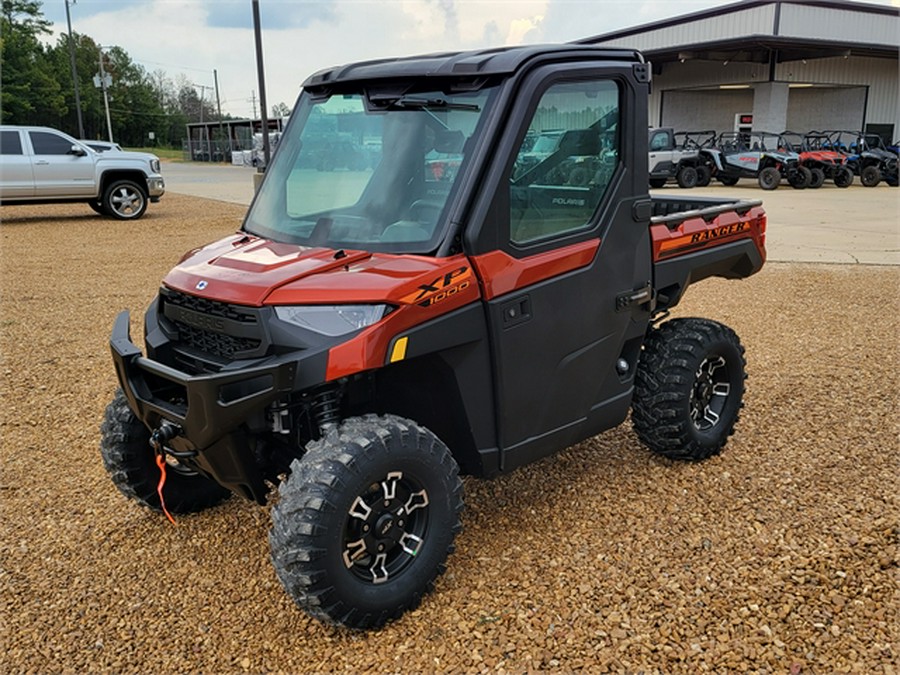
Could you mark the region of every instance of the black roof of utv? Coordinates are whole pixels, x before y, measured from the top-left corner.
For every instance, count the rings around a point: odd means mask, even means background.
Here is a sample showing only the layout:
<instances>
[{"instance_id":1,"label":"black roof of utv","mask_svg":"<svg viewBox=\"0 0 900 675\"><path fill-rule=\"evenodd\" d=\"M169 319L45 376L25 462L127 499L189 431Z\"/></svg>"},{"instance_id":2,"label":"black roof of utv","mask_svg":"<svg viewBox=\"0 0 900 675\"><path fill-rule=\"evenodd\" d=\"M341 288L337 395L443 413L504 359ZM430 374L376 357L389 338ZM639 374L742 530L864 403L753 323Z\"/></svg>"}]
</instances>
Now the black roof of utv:
<instances>
[{"instance_id":1,"label":"black roof of utv","mask_svg":"<svg viewBox=\"0 0 900 675\"><path fill-rule=\"evenodd\" d=\"M451 78L479 77L508 74L516 71L526 63L535 60L546 62L576 58L588 55L592 58L640 63L645 61L638 51L606 48L589 45L565 44L536 45L433 54L358 62L317 71L303 82L303 87L309 89L337 83L382 79Z\"/></svg>"}]
</instances>

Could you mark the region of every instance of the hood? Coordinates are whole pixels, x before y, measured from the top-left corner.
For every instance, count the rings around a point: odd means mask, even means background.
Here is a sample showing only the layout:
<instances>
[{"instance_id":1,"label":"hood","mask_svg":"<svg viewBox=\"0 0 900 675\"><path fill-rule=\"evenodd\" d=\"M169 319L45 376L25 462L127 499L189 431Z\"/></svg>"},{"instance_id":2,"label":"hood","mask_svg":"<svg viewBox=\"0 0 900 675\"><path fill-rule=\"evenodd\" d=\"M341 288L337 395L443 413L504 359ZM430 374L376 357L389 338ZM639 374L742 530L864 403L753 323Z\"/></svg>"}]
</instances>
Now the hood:
<instances>
[{"instance_id":1,"label":"hood","mask_svg":"<svg viewBox=\"0 0 900 675\"><path fill-rule=\"evenodd\" d=\"M105 152L99 153L98 163L107 163L143 161L148 163L152 160L160 160L157 156L151 153L127 151L118 151L110 150Z\"/></svg>"},{"instance_id":2,"label":"hood","mask_svg":"<svg viewBox=\"0 0 900 675\"><path fill-rule=\"evenodd\" d=\"M306 247L276 242L240 233L188 253L163 281L167 287L193 295L228 303L255 306L267 305L375 303L411 304L423 286L430 288L446 274L456 274L460 267L467 267L464 255L441 259L406 254L402 255Z\"/></svg>"}]
</instances>

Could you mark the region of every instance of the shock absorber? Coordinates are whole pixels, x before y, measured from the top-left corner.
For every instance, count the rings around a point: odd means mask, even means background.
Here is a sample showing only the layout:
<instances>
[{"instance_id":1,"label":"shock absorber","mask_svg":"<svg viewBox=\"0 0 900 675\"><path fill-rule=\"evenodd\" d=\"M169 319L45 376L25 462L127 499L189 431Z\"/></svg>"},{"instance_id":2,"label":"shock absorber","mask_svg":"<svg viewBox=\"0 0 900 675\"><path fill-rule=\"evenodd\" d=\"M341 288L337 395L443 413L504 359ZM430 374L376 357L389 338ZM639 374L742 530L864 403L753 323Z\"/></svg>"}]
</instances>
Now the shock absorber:
<instances>
[{"instance_id":1,"label":"shock absorber","mask_svg":"<svg viewBox=\"0 0 900 675\"><path fill-rule=\"evenodd\" d=\"M312 411L314 419L319 428L320 434L325 435L327 431L337 426L340 420L340 406L341 392L340 388L336 386L331 386L324 389L318 392L312 404Z\"/></svg>"}]
</instances>

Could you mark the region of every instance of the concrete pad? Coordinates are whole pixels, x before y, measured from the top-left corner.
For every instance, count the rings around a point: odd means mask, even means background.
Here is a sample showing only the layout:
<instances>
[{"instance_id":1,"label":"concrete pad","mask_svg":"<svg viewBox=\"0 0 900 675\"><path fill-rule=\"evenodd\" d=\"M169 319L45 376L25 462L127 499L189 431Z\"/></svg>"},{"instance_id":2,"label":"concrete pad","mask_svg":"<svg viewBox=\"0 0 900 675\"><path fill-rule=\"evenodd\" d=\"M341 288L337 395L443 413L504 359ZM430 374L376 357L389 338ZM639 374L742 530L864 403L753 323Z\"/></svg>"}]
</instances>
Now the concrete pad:
<instances>
[{"instance_id":1,"label":"concrete pad","mask_svg":"<svg viewBox=\"0 0 900 675\"><path fill-rule=\"evenodd\" d=\"M767 248L769 261L793 262L900 265L900 189L888 187L884 182L874 188L865 188L856 180L850 188L840 189L829 183L816 190L794 190L785 184L773 191L761 191L755 180L742 179L736 186L728 187L714 183L706 188L683 190L672 184L651 193L668 196L702 196L743 199L761 199L768 216ZM255 168L221 164L164 162L162 171L168 191L248 205L253 198Z\"/></svg>"}]
</instances>

